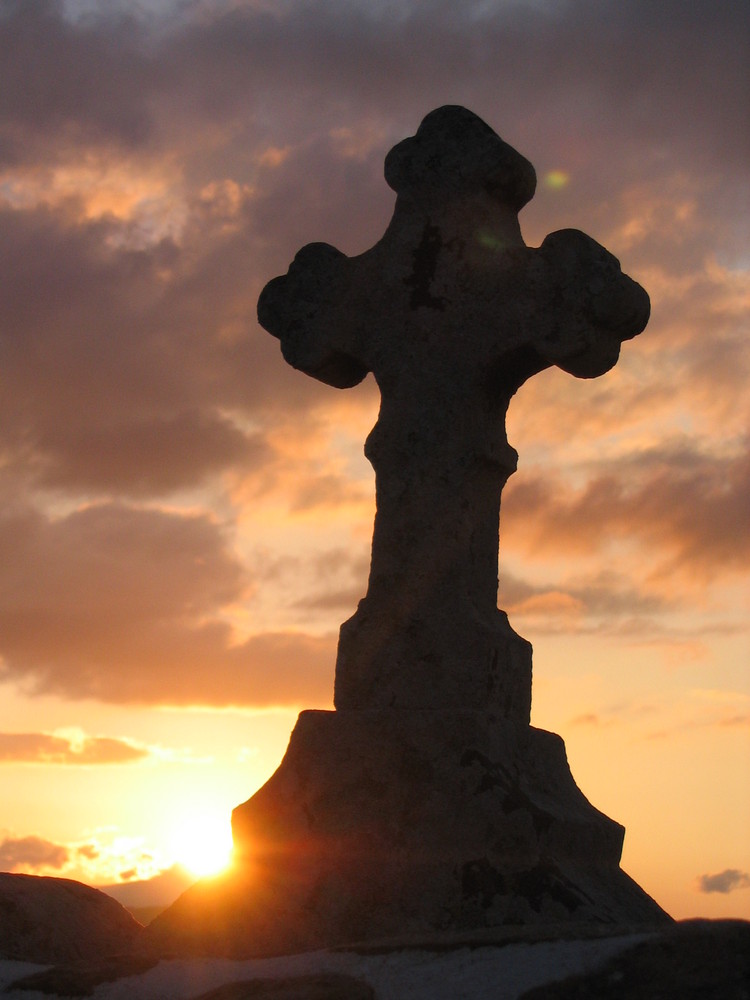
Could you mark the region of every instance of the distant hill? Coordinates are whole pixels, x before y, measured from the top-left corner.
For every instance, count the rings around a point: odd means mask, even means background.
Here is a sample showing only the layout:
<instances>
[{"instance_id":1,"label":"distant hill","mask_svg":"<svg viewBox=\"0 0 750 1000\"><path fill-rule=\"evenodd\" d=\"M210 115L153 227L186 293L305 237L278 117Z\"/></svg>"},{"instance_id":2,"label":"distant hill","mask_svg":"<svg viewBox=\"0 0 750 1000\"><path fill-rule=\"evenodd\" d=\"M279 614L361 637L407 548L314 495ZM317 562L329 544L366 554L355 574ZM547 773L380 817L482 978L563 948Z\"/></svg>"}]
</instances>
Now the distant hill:
<instances>
[{"instance_id":1,"label":"distant hill","mask_svg":"<svg viewBox=\"0 0 750 1000\"><path fill-rule=\"evenodd\" d=\"M169 905L188 888L197 881L196 877L179 865L175 865L163 871L151 879L95 886L101 891L111 896L132 913L134 917L142 923L147 923L163 909Z\"/></svg>"}]
</instances>

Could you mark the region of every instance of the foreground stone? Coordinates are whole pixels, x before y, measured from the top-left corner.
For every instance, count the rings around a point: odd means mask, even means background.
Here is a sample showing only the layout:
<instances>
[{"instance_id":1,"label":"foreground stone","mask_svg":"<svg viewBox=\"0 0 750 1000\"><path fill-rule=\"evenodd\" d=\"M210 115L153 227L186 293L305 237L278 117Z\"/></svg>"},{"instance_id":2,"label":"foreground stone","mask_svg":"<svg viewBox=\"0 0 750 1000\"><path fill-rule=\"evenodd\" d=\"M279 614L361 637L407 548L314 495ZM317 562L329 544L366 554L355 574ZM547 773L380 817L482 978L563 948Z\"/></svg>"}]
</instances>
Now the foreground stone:
<instances>
[{"instance_id":1,"label":"foreground stone","mask_svg":"<svg viewBox=\"0 0 750 1000\"><path fill-rule=\"evenodd\" d=\"M748 1000L750 996L750 922L729 920L715 921L696 920L684 922L617 955L596 972L537 987L523 994L520 1000Z\"/></svg>"},{"instance_id":2,"label":"foreground stone","mask_svg":"<svg viewBox=\"0 0 750 1000\"><path fill-rule=\"evenodd\" d=\"M350 976L320 974L314 975L276 979L256 979L227 984L200 996L195 1000L377 1000L376 995L369 985Z\"/></svg>"},{"instance_id":3,"label":"foreground stone","mask_svg":"<svg viewBox=\"0 0 750 1000\"><path fill-rule=\"evenodd\" d=\"M0 958L44 964L66 962L124 953L132 949L142 930L141 925L115 900L100 891L78 882L66 879L6 873L0 873Z\"/></svg>"},{"instance_id":4,"label":"foreground stone","mask_svg":"<svg viewBox=\"0 0 750 1000\"><path fill-rule=\"evenodd\" d=\"M101 958L88 958L55 966L26 975L12 982L6 990L33 991L49 996L80 997L91 996L97 988L105 984L140 975L157 965L157 959L145 955L122 954Z\"/></svg>"},{"instance_id":5,"label":"foreground stone","mask_svg":"<svg viewBox=\"0 0 750 1000\"><path fill-rule=\"evenodd\" d=\"M95 988L98 1000L122 1000L127 996L155 1000L359 1000L390 997L423 1000L613 1000L746 1000L750 991L750 922L728 921L687 921L645 934L601 925L562 924L519 928L503 928L471 933L434 933L428 937L363 944L348 948L248 963L204 960L162 961L145 973L136 962L80 962L39 972L14 981L0 973L0 990L18 1000L34 991L50 997L91 996Z\"/></svg>"},{"instance_id":6,"label":"foreground stone","mask_svg":"<svg viewBox=\"0 0 750 1000\"><path fill-rule=\"evenodd\" d=\"M624 829L591 806L572 780L561 739L550 733L469 712L336 712L302 712L281 765L266 785L233 815L234 840L244 852L231 878L198 883L147 927L143 940L161 954L208 954L246 957L303 951L390 936L515 925L568 923L651 926L670 921L664 911L619 868Z\"/></svg>"}]
</instances>

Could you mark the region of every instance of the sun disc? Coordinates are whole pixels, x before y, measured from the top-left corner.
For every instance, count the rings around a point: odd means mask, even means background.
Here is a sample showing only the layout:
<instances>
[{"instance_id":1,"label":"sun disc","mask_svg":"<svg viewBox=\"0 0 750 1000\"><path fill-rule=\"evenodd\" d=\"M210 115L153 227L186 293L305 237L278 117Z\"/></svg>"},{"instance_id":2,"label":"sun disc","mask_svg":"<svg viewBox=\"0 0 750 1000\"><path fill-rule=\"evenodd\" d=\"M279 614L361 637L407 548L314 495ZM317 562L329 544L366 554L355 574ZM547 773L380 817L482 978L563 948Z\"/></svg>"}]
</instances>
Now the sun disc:
<instances>
[{"instance_id":1,"label":"sun disc","mask_svg":"<svg viewBox=\"0 0 750 1000\"><path fill-rule=\"evenodd\" d=\"M231 829L228 818L205 815L195 815L183 818L171 839L171 852L175 861L200 878L217 874L227 867L231 859L232 845Z\"/></svg>"}]
</instances>

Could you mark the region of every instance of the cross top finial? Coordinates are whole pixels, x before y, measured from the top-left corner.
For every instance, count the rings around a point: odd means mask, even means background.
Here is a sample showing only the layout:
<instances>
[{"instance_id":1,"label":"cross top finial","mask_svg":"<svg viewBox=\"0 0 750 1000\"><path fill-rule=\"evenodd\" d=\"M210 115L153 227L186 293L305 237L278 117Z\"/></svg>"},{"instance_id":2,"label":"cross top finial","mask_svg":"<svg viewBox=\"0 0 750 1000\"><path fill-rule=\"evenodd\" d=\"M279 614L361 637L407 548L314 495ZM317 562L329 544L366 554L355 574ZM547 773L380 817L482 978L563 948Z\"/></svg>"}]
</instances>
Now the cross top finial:
<instances>
[{"instance_id":1,"label":"cross top finial","mask_svg":"<svg viewBox=\"0 0 750 1000\"><path fill-rule=\"evenodd\" d=\"M261 324L280 340L285 359L295 367L339 389L355 385L372 371L381 391L381 413L364 449L376 472L376 515L368 592L354 617L341 627L334 699L338 708L474 709L493 712L528 722L530 706L531 654L529 644L515 634L496 604L499 495L518 458L505 436L505 416L511 397L530 376L554 364L579 377L600 376L616 363L622 341L637 335L647 324L650 301L642 288L621 272L618 260L580 230L552 232L537 249L524 245L516 214L534 193L535 175L532 165L467 109L448 106L428 114L415 135L398 144L386 157L386 179L398 195L393 217L381 241L352 259L328 244L310 244L297 254L286 275L273 279L262 292L257 309Z\"/></svg>"},{"instance_id":2,"label":"cross top finial","mask_svg":"<svg viewBox=\"0 0 750 1000\"><path fill-rule=\"evenodd\" d=\"M450 198L458 195L485 192L517 212L533 197L536 185L536 173L531 163L497 135L482 119L464 107L447 105L433 111L424 118L415 135L397 144L386 157L384 170L386 183L402 197L414 199L429 198Z\"/></svg>"}]
</instances>

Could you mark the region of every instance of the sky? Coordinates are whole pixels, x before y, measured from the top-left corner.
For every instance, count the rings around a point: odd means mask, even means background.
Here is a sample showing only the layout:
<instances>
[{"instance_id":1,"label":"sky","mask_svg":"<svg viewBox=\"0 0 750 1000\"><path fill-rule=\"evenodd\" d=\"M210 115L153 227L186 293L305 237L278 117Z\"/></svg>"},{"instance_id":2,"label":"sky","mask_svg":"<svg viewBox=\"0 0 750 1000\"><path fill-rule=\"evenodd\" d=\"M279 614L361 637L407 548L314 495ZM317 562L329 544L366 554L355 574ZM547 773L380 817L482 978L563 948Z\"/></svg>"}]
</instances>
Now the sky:
<instances>
[{"instance_id":1,"label":"sky","mask_svg":"<svg viewBox=\"0 0 750 1000\"><path fill-rule=\"evenodd\" d=\"M290 368L256 318L257 295L306 242L325 241L356 255L380 239L395 202L382 173L384 155L440 104L465 104L536 165L538 192L520 216L525 241L535 247L556 228L578 227L606 246L651 295L652 320L608 375L585 382L552 368L527 383L510 404L507 435L520 454L501 512L499 604L535 650L532 723L564 737L573 775L592 803L626 827L623 867L675 917L750 916L750 643L747 626L750 471L748 141L750 19L742 0L468 0L460 4L438 0L199 0L123 3L100 0L0 0L0 802L0 868L101 883L145 881L200 852L196 837L227 837L229 814L275 771L299 710L331 707L337 631L366 589L374 500L374 476L361 447L377 416L378 392L371 378L353 390L334 390Z\"/></svg>"}]
</instances>

